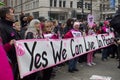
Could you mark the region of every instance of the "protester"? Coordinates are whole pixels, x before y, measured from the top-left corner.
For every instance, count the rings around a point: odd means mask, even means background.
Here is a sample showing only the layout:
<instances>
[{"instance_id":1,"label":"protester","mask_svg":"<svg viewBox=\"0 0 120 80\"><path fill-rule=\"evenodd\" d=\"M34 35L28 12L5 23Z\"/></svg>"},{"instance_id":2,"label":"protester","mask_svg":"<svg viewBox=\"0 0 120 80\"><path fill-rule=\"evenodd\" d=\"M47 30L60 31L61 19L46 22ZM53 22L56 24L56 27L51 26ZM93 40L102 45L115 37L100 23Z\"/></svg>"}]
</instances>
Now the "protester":
<instances>
[{"instance_id":1,"label":"protester","mask_svg":"<svg viewBox=\"0 0 120 80\"><path fill-rule=\"evenodd\" d=\"M80 23L78 22L74 22L73 27L74 28L70 30L70 31L65 34L64 38L68 38L79 37L81 36L81 32L79 31ZM74 58L74 59L69 60L68 72L73 73L74 71L78 71L77 66L76 68L77 64L78 58Z\"/></svg>"},{"instance_id":2,"label":"protester","mask_svg":"<svg viewBox=\"0 0 120 80\"><path fill-rule=\"evenodd\" d=\"M83 38L84 37L88 34L86 34L87 26L85 22L80 22L80 26L79 29L82 34ZM80 56L79 57L78 62L81 63L88 61L87 60L87 54L85 54Z\"/></svg>"},{"instance_id":3,"label":"protester","mask_svg":"<svg viewBox=\"0 0 120 80\"><path fill-rule=\"evenodd\" d=\"M14 80L12 69L12 68L8 60L5 50L4 51L3 46L1 40L0 41L0 65L1 63L0 68L0 80ZM1 38L0 37L0 39L1 39ZM8 47L7 46L7 48L8 48Z\"/></svg>"},{"instance_id":4,"label":"protester","mask_svg":"<svg viewBox=\"0 0 120 80\"><path fill-rule=\"evenodd\" d=\"M28 21L27 23L27 18L24 14L23 11L20 16L21 28L24 28L22 29L26 28Z\"/></svg>"},{"instance_id":5,"label":"protester","mask_svg":"<svg viewBox=\"0 0 120 80\"><path fill-rule=\"evenodd\" d=\"M52 26L50 21L46 21L48 22L45 22L45 25L43 29L44 38L49 39L58 39L59 38L57 34L53 33L52 31L53 27L52 29L53 26ZM41 80L50 80L53 70L53 67L49 67L51 68L48 68L44 70L43 71L43 79Z\"/></svg>"},{"instance_id":6,"label":"protester","mask_svg":"<svg viewBox=\"0 0 120 80\"><path fill-rule=\"evenodd\" d=\"M119 62L118 67L120 70L120 25L119 27L120 23L120 7L115 14L115 15L111 21L110 23L111 27L113 27L116 32L118 35L117 35L115 40L118 45L118 56Z\"/></svg>"},{"instance_id":7,"label":"protester","mask_svg":"<svg viewBox=\"0 0 120 80\"><path fill-rule=\"evenodd\" d=\"M69 30L73 29L73 26L74 20L70 18L71 19L68 19L66 23L66 27L64 29L64 34L66 34Z\"/></svg>"},{"instance_id":8,"label":"protester","mask_svg":"<svg viewBox=\"0 0 120 80\"><path fill-rule=\"evenodd\" d=\"M107 33L109 33L110 29L109 31L109 21L104 21L104 24L101 28L101 32L102 34ZM109 52L108 54L108 52L109 48L107 47L105 48L103 48L102 53L102 61L104 61L108 59Z\"/></svg>"},{"instance_id":9,"label":"protester","mask_svg":"<svg viewBox=\"0 0 120 80\"><path fill-rule=\"evenodd\" d=\"M56 33L52 32L53 26L52 26L50 21L49 21L45 22L45 24L44 29L43 27L44 38L53 39L58 39L58 35Z\"/></svg>"},{"instance_id":10,"label":"protester","mask_svg":"<svg viewBox=\"0 0 120 80\"><path fill-rule=\"evenodd\" d=\"M2 41L3 43L1 36L0 39L0 65L1 63L0 69L0 73L1 77L0 75L0 80L14 80L14 78L12 70L12 66L8 58L7 57L6 52L9 52L12 47L13 43L14 45L15 40L11 40L10 42L3 45ZM1 34L0 33L0 35L1 35ZM6 73L7 73L7 74L6 75Z\"/></svg>"},{"instance_id":11,"label":"protester","mask_svg":"<svg viewBox=\"0 0 120 80\"><path fill-rule=\"evenodd\" d=\"M97 64L93 62L93 57L94 51L87 53L87 65L90 66L95 65ZM89 35L96 35L95 30L94 32L94 27L89 27L88 34Z\"/></svg>"},{"instance_id":12,"label":"protester","mask_svg":"<svg viewBox=\"0 0 120 80\"><path fill-rule=\"evenodd\" d=\"M39 26L40 25L40 21L38 19L34 19L30 22L30 26L29 24L27 31L25 33L25 38L28 39L35 39L39 38L39 39L43 38L42 32L40 31L42 31Z\"/></svg>"},{"instance_id":13,"label":"protester","mask_svg":"<svg viewBox=\"0 0 120 80\"><path fill-rule=\"evenodd\" d=\"M13 28L13 24L15 20L14 9L11 7L4 7L0 9L0 19L1 17L0 22L0 27L1 37L3 41L3 44L9 43L11 40L15 39L16 40L20 39L20 38L16 32ZM11 62L13 71L14 73L14 79L17 80L18 79L18 75L19 73L17 65L16 52L14 46L12 46L12 47L7 53L8 56Z\"/></svg>"},{"instance_id":14,"label":"protester","mask_svg":"<svg viewBox=\"0 0 120 80\"><path fill-rule=\"evenodd\" d=\"M61 23L60 28L60 37L63 38L64 36L64 29L66 25L65 23Z\"/></svg>"},{"instance_id":15,"label":"protester","mask_svg":"<svg viewBox=\"0 0 120 80\"><path fill-rule=\"evenodd\" d=\"M34 17L30 15L30 16L27 17L27 23L29 24L31 21L32 19L33 21Z\"/></svg>"},{"instance_id":16,"label":"protester","mask_svg":"<svg viewBox=\"0 0 120 80\"><path fill-rule=\"evenodd\" d=\"M59 35L59 39L63 38L62 37L60 34L60 28L61 26L56 19L55 21L54 19L52 27L53 31L51 32L53 32L57 35Z\"/></svg>"},{"instance_id":17,"label":"protester","mask_svg":"<svg viewBox=\"0 0 120 80\"><path fill-rule=\"evenodd\" d=\"M25 33L25 39L43 39L44 38L40 28L39 25L40 25L40 21L38 19L34 19L30 22L30 26L29 24L27 31ZM39 71L37 72L32 74L25 77L23 80L39 80L41 78L40 73L42 72Z\"/></svg>"},{"instance_id":18,"label":"protester","mask_svg":"<svg viewBox=\"0 0 120 80\"><path fill-rule=\"evenodd\" d=\"M20 22L16 21L17 22L13 23L13 30L14 28L16 32L21 39L23 39L24 35L22 35L21 27Z\"/></svg>"}]
</instances>

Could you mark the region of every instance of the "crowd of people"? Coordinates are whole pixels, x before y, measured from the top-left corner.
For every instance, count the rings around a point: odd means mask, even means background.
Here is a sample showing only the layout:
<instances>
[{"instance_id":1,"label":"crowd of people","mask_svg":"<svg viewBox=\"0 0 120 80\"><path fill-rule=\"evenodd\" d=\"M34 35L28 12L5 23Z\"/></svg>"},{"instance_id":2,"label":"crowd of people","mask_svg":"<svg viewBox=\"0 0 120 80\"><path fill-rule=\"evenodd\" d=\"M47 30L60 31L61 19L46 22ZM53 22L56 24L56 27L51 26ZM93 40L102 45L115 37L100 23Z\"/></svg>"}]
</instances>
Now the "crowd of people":
<instances>
[{"instance_id":1,"label":"crowd of people","mask_svg":"<svg viewBox=\"0 0 120 80\"><path fill-rule=\"evenodd\" d=\"M4 7L0 9L0 50L0 63L1 63L0 67L1 73L0 71L1 77L0 75L0 80L50 80L51 77L54 73L55 75L54 70L57 66L48 68L44 70L36 72L23 78L24 79L20 79L18 67L18 63L17 62L15 48L14 46L15 40L32 39L62 39L78 37L83 36L94 35L108 33L113 32L116 34L117 34L115 30L110 26L110 22L108 21L101 22L98 24L95 23L91 26L88 25L87 21L85 21L74 19L69 19L65 21L67 22L62 23L56 20L46 20L38 17L37 19L33 19L35 18L32 16L25 16L22 12L19 20L15 20L14 9L11 7ZM115 39L115 44L112 45L108 47L95 51L93 51L79 57L72 59L68 61L68 72L73 73L76 71L79 71L77 67L77 62L87 62L85 63L89 66L97 65L96 64L93 59L95 55L95 53L100 52L102 53L101 61L105 61L109 58L107 57L115 58L120 61L119 57L119 52L117 49L118 45L119 45ZM74 35L74 33L77 33L77 35ZM120 63L118 67L119 69L120 67Z\"/></svg>"}]
</instances>

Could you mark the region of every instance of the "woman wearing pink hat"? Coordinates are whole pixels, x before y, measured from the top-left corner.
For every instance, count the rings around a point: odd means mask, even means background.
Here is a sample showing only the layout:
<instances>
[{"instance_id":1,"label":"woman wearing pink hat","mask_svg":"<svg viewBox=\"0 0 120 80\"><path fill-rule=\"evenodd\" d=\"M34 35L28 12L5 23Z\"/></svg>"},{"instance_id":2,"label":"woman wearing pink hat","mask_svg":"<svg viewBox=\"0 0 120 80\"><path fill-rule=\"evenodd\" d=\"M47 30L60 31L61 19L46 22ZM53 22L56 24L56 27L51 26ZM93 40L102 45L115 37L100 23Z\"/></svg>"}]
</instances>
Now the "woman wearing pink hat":
<instances>
[{"instance_id":1,"label":"woman wearing pink hat","mask_svg":"<svg viewBox=\"0 0 120 80\"><path fill-rule=\"evenodd\" d=\"M64 38L68 38L79 37L81 36L81 32L79 31L80 23L78 22L74 22L73 29L72 29L68 32L65 34ZM76 67L78 59L79 58L75 58L70 60L69 61L68 72L74 73L72 72L77 71L78 71L77 67Z\"/></svg>"}]
</instances>

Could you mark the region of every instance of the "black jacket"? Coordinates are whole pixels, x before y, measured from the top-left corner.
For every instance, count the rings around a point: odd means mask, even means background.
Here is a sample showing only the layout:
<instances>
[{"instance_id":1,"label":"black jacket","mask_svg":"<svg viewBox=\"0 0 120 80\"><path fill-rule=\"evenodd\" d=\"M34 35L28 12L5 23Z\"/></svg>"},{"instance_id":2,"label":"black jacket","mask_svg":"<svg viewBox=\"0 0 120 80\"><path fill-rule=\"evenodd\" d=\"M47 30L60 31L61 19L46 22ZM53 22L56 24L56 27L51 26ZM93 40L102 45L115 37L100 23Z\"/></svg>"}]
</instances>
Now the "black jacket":
<instances>
[{"instance_id":1,"label":"black jacket","mask_svg":"<svg viewBox=\"0 0 120 80\"><path fill-rule=\"evenodd\" d=\"M3 44L9 43L12 39L19 40L17 39L21 39L20 38L16 32L13 28L12 24L13 26L13 22L1 19L0 22L0 32L3 42ZM16 61L16 55L14 45L13 48L8 52L7 53L7 54L9 58L12 62L12 63L16 63L17 59Z\"/></svg>"},{"instance_id":2,"label":"black jacket","mask_svg":"<svg viewBox=\"0 0 120 80\"><path fill-rule=\"evenodd\" d=\"M21 39L20 38L16 32L13 28L13 22L5 20L0 20L0 30L1 36L3 40L3 44L7 43L11 40L13 39L17 40Z\"/></svg>"}]
</instances>

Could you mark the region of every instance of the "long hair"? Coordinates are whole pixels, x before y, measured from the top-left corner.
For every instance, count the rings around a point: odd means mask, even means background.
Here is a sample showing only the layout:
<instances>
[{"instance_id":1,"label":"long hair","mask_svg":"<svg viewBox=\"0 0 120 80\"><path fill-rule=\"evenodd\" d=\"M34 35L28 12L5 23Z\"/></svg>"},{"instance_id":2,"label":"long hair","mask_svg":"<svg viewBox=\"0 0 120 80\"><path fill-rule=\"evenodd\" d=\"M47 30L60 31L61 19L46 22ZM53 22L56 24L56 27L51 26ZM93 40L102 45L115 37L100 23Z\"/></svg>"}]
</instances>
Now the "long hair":
<instances>
[{"instance_id":1,"label":"long hair","mask_svg":"<svg viewBox=\"0 0 120 80\"><path fill-rule=\"evenodd\" d=\"M110 22L110 26L114 28L114 30L120 34L120 7L117 12L116 12L114 16Z\"/></svg>"},{"instance_id":2,"label":"long hair","mask_svg":"<svg viewBox=\"0 0 120 80\"><path fill-rule=\"evenodd\" d=\"M38 33L36 27L35 29L35 24L39 23L41 22L37 19L33 19L30 23L26 32L25 35L26 36L28 32L32 32L34 34Z\"/></svg>"},{"instance_id":3,"label":"long hair","mask_svg":"<svg viewBox=\"0 0 120 80\"><path fill-rule=\"evenodd\" d=\"M43 33L51 33L52 31L53 25L52 27L52 22L48 21L47 20L44 24L43 31ZM51 29L52 30L48 32L46 29L46 28L50 27Z\"/></svg>"}]
</instances>

